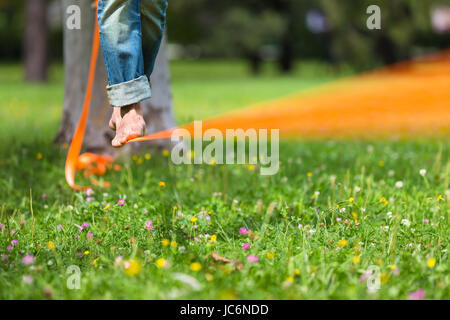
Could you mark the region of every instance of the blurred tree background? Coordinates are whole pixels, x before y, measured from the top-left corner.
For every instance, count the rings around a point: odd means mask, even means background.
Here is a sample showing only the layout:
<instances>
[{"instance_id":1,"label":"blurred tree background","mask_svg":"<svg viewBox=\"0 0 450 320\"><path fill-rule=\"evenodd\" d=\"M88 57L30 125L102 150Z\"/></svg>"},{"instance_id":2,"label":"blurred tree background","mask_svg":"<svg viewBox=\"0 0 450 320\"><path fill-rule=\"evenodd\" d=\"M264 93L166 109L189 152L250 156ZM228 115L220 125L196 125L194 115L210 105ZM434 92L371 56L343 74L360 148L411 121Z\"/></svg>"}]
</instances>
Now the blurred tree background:
<instances>
[{"instance_id":1,"label":"blurred tree background","mask_svg":"<svg viewBox=\"0 0 450 320\"><path fill-rule=\"evenodd\" d=\"M280 72L290 72L298 60L315 59L337 64L348 63L358 70L364 70L381 65L403 60L421 54L449 47L450 33L433 30L432 13L437 7L450 6L450 0L233 0L221 1L199 0L169 0L168 26L169 54L171 59L202 59L231 58L247 59L251 72L258 74L261 69L261 63L268 60L277 62ZM60 0L0 0L0 61L16 61L30 59L26 54L30 51L32 56L40 53L43 67L47 61L62 61L62 16ZM367 7L374 4L380 6L382 15L382 30L367 30L366 21L369 16L366 12ZM46 10L46 24L36 24L37 11ZM30 80L45 80L45 76L30 76ZM39 41L41 45L37 47L28 42ZM35 36L45 31L45 36ZM32 22L36 25L27 28ZM26 10L34 5L33 10Z\"/></svg>"}]
</instances>

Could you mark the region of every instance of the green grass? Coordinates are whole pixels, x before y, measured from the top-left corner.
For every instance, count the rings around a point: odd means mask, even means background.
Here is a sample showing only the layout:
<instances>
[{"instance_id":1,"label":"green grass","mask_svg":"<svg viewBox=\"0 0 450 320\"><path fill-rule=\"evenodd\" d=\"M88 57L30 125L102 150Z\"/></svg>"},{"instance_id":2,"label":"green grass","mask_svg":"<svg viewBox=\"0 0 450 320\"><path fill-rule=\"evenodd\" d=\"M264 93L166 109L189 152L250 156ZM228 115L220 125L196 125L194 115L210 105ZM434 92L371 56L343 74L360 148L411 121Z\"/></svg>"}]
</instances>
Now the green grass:
<instances>
[{"instance_id":1,"label":"green grass","mask_svg":"<svg viewBox=\"0 0 450 320\"><path fill-rule=\"evenodd\" d=\"M427 299L450 299L448 254L450 179L449 140L397 141L312 141L282 142L280 146L281 168L277 175L266 177L247 166L174 166L163 154L138 155L122 162L123 171L108 173L104 178L113 185L107 191L96 187L89 203L86 194L71 191L65 183L63 169L66 154L51 144L58 126L62 101L62 75L60 67L54 66L50 83L44 86L22 84L20 66L0 66L0 204L0 220L6 231L0 231L0 254L8 254L8 261L0 260L0 298L64 299L164 299L168 298L207 299L235 298L250 299L408 299L408 294L421 288L425 290ZM177 118L180 123L206 117L313 86L335 78L332 70L309 63L301 64L292 76L278 76L269 64L263 76L257 78L247 75L245 64L238 62L177 62L172 65L173 87ZM381 286L376 292L367 292L367 281L361 281L362 275L373 266L379 267ZM80 266L82 288L73 291L67 288L67 268L72 265ZM143 268L136 276L127 275L122 264L114 264L118 257L135 262ZM195 278L202 286L198 290L176 279L179 272ZM215 251L221 256L242 262L242 269L210 257ZM21 262L25 254L34 255L35 263L26 266ZM157 261L162 258L168 261L169 267L159 269ZM246 260L247 255L258 256L259 263L251 263ZM193 262L201 263L200 272L189 269ZM77 226L89 222L89 230L80 232ZM7 247L14 238L19 244L10 252ZM177 247L163 245L163 240L176 241ZM145 223L153 220L154 231L146 230ZM241 227L251 230L249 235L238 234ZM215 243L205 238L205 234L217 236ZM250 243L250 251L241 250L242 243ZM32 283L26 283L23 276L32 276ZM436 260L435 266L429 268L430 257ZM126 205L118 206L117 201L125 198ZM428 170L423 178L418 172L422 169ZM197 229L193 228L192 217L196 217ZM395 186L397 181L403 181L402 189ZM92 232L93 240L86 237L87 232Z\"/></svg>"}]
</instances>

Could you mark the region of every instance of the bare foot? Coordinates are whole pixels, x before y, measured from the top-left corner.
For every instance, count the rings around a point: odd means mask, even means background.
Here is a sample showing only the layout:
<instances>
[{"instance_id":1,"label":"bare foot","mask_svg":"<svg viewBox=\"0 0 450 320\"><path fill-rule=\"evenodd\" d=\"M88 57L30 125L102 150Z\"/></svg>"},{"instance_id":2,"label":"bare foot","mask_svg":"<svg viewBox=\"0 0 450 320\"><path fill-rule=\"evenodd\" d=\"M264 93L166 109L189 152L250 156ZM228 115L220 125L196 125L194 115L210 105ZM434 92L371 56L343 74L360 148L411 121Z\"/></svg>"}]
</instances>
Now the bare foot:
<instances>
[{"instance_id":1,"label":"bare foot","mask_svg":"<svg viewBox=\"0 0 450 320\"><path fill-rule=\"evenodd\" d=\"M143 116L142 109L139 103L127 106L121 107L114 107L113 113L111 119L109 123L109 127L116 131L116 135L112 142L112 147L121 147L128 141L134 138L139 137L145 135L146 129L146 125Z\"/></svg>"}]
</instances>

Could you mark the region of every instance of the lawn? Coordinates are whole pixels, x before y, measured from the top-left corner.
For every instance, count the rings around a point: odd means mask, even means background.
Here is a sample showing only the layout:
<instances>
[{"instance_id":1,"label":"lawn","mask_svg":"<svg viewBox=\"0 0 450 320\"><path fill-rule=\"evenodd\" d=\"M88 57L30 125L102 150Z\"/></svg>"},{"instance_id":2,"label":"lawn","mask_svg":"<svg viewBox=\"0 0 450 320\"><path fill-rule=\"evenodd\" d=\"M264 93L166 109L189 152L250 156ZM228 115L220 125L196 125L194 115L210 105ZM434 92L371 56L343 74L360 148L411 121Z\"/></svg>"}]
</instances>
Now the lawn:
<instances>
[{"instance_id":1,"label":"lawn","mask_svg":"<svg viewBox=\"0 0 450 320\"><path fill-rule=\"evenodd\" d=\"M44 86L24 84L21 79L21 67L2 65L0 71L0 299L367 299L450 298L450 278L448 252L450 187L450 141L444 139L373 141L342 140L281 142L280 147L280 172L273 176L261 176L254 166L210 165L174 166L165 153L139 154L121 162L123 171L108 173L104 178L112 183L109 189L95 188L89 192L74 192L66 185L63 170L66 152L52 145L59 123L63 95L61 66L53 66L50 83ZM299 64L293 76L279 76L269 64L261 77L250 77L243 62L172 62L173 89L177 120L181 123L210 116L314 86L348 73L310 62ZM73 290L74 281L77 267L80 271L80 288Z\"/></svg>"}]
</instances>

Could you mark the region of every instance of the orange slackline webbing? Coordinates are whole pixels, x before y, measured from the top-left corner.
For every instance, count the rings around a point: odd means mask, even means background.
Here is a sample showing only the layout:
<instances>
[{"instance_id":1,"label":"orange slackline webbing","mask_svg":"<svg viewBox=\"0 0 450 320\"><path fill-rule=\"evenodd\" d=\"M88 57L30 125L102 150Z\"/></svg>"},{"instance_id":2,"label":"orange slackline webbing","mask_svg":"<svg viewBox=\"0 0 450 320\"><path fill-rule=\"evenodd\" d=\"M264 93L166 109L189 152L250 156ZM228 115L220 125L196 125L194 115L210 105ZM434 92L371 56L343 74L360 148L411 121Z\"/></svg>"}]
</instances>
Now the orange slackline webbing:
<instances>
[{"instance_id":1,"label":"orange slackline webbing","mask_svg":"<svg viewBox=\"0 0 450 320\"><path fill-rule=\"evenodd\" d=\"M75 176L76 170L83 167L83 158L79 159L79 157L83 141L87 121L90 105L94 81L100 42L99 35L99 31L97 19L96 19L94 30L93 40L88 80L81 116L76 128L67 156L65 166L65 174L66 180L70 187L76 190L82 190L88 188L75 185ZM99 162L105 161L104 157L89 153L84 155L84 160L88 163L92 161Z\"/></svg>"},{"instance_id":2,"label":"orange slackline webbing","mask_svg":"<svg viewBox=\"0 0 450 320\"><path fill-rule=\"evenodd\" d=\"M415 60L401 63L375 71L337 81L272 101L260 103L252 107L204 120L202 124L202 132L210 128L215 128L224 133L226 129L280 129L280 137L291 138L379 137L436 135L447 136L450 131L450 58L450 50ZM85 174L103 175L112 162L112 157L105 157L89 153L79 156L83 140L90 105L99 46L98 25L96 21L87 89L83 106L83 110L68 153L65 169L66 179L70 187L76 190L82 190L88 188L76 186L74 181L76 170L85 169ZM170 138L175 128L128 140L132 142ZM187 130L191 135L195 134L194 125L190 123L180 127ZM93 184L99 183L91 179Z\"/></svg>"}]
</instances>

